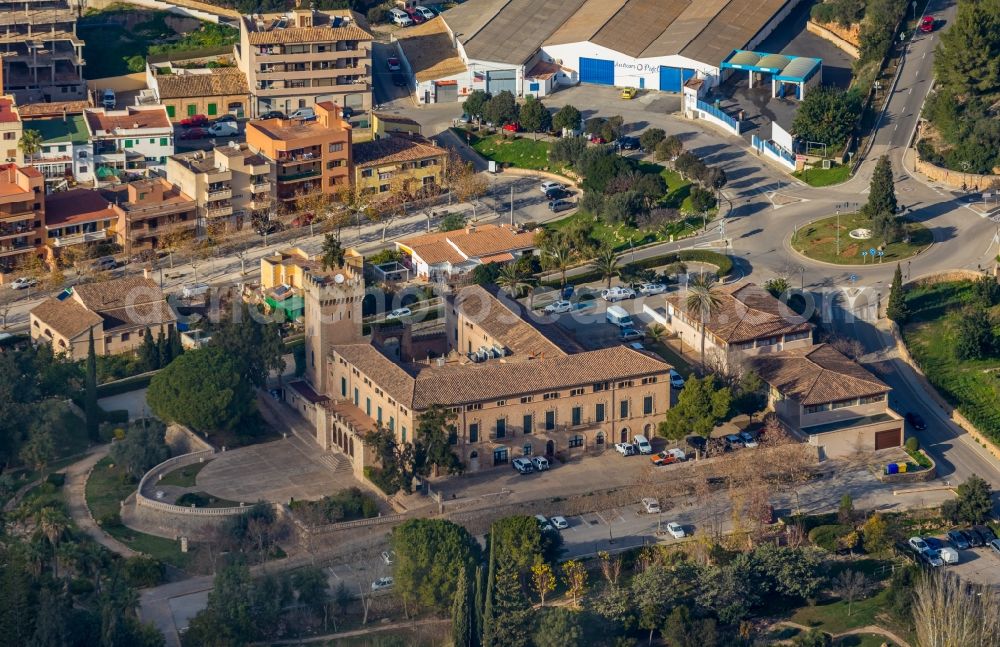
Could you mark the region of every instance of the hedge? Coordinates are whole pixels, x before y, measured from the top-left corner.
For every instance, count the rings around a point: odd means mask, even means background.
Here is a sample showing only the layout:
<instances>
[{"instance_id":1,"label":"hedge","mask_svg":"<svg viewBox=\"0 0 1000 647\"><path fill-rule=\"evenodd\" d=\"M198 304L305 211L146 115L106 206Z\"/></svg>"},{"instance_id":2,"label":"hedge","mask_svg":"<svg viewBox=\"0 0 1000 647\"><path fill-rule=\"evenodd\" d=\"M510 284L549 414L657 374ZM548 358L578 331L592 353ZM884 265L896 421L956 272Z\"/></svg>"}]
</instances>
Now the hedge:
<instances>
[{"instance_id":1,"label":"hedge","mask_svg":"<svg viewBox=\"0 0 1000 647\"><path fill-rule=\"evenodd\" d=\"M125 393L148 387L151 379L154 373L145 373L147 374L138 375L113 382L99 385L97 387L97 394L98 398L102 398Z\"/></svg>"},{"instance_id":2,"label":"hedge","mask_svg":"<svg viewBox=\"0 0 1000 647\"><path fill-rule=\"evenodd\" d=\"M840 547L840 540L844 537L851 533L854 530L849 526L841 524L831 524L818 526L812 529L808 534L809 540L815 545L830 552L836 552Z\"/></svg>"},{"instance_id":3,"label":"hedge","mask_svg":"<svg viewBox=\"0 0 1000 647\"><path fill-rule=\"evenodd\" d=\"M733 262L731 256L708 250L683 250L679 252L674 252L639 260L626 265L639 269L648 269L680 262L701 262L718 267L719 276L727 276L733 272ZM567 276L567 283L574 285L602 280L601 272L594 268L578 274ZM556 288L561 286L561 280L558 278L541 282L539 286Z\"/></svg>"}]
</instances>

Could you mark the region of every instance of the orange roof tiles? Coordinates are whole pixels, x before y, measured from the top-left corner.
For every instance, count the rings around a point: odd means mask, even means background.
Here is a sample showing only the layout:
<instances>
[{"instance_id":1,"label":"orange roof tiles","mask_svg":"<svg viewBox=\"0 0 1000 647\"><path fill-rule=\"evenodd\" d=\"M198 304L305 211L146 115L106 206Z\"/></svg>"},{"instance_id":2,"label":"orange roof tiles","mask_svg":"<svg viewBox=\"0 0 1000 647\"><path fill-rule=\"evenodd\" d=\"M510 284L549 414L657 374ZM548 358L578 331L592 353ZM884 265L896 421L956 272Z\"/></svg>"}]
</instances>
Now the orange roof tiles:
<instances>
[{"instance_id":1,"label":"orange roof tiles","mask_svg":"<svg viewBox=\"0 0 1000 647\"><path fill-rule=\"evenodd\" d=\"M80 188L52 194L46 198L45 223L47 229L83 222L117 218L117 214L113 209L110 203L96 191Z\"/></svg>"}]
</instances>

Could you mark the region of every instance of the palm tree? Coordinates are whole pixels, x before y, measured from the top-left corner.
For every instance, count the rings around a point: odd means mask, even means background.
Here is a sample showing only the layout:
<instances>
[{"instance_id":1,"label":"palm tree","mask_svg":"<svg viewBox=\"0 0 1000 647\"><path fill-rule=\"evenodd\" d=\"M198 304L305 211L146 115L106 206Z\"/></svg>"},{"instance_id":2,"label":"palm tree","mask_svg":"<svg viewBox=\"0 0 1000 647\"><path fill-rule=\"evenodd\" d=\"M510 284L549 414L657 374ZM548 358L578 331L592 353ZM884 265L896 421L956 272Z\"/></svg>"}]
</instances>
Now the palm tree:
<instances>
[{"instance_id":1,"label":"palm tree","mask_svg":"<svg viewBox=\"0 0 1000 647\"><path fill-rule=\"evenodd\" d=\"M576 252L570 242L562 236L558 236L548 239L542 249L543 261L548 268L555 269L561 272L561 286L565 288L566 282L566 272L576 256Z\"/></svg>"},{"instance_id":2,"label":"palm tree","mask_svg":"<svg viewBox=\"0 0 1000 647\"><path fill-rule=\"evenodd\" d=\"M705 370L705 353L706 323L720 306L721 299L714 285L714 280L710 274L699 274L690 279L685 304L689 313L698 312L700 316L701 347L700 352L702 369Z\"/></svg>"},{"instance_id":3,"label":"palm tree","mask_svg":"<svg viewBox=\"0 0 1000 647\"><path fill-rule=\"evenodd\" d=\"M18 145L27 160L30 161L40 152L43 140L41 133L38 130L24 130Z\"/></svg>"},{"instance_id":4,"label":"palm tree","mask_svg":"<svg viewBox=\"0 0 1000 647\"><path fill-rule=\"evenodd\" d=\"M669 336L669 332L665 326L659 323L655 323L647 328L646 335L650 340L651 342L661 344L665 343L666 338Z\"/></svg>"},{"instance_id":5,"label":"palm tree","mask_svg":"<svg viewBox=\"0 0 1000 647\"><path fill-rule=\"evenodd\" d=\"M618 273L618 258L616 252L610 246L602 248L594 262L595 267L601 274L602 278L607 280L607 286L610 290L612 278Z\"/></svg>"},{"instance_id":6,"label":"palm tree","mask_svg":"<svg viewBox=\"0 0 1000 647\"><path fill-rule=\"evenodd\" d=\"M327 233L323 242L321 254L321 265L324 270L341 267L345 264L345 253L338 237L332 233Z\"/></svg>"},{"instance_id":7,"label":"palm tree","mask_svg":"<svg viewBox=\"0 0 1000 647\"><path fill-rule=\"evenodd\" d=\"M510 262L501 267L497 280L497 284L504 288L506 288L512 298L516 298L524 288L530 287L526 280L526 275L521 264L514 262Z\"/></svg>"}]
</instances>

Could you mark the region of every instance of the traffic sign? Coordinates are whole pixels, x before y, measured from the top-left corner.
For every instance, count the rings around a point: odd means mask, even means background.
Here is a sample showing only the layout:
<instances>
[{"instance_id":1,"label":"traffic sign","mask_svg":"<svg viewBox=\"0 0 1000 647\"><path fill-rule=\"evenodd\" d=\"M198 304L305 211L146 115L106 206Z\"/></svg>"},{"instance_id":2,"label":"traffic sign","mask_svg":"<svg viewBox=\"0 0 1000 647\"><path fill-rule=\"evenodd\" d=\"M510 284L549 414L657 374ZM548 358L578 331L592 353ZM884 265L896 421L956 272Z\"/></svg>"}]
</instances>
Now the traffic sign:
<instances>
[{"instance_id":1,"label":"traffic sign","mask_svg":"<svg viewBox=\"0 0 1000 647\"><path fill-rule=\"evenodd\" d=\"M873 256L876 254L876 249L874 248L870 248L869 250L869 254Z\"/></svg>"}]
</instances>

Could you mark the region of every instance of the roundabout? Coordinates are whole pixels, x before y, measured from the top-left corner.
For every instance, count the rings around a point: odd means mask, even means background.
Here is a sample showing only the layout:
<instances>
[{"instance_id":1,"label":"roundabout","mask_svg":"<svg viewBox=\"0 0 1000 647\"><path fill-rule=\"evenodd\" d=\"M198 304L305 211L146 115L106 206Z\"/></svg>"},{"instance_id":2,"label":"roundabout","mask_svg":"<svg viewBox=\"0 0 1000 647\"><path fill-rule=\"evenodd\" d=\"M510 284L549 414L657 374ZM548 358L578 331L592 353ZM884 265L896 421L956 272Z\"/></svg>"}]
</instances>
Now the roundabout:
<instances>
[{"instance_id":1,"label":"roundabout","mask_svg":"<svg viewBox=\"0 0 1000 647\"><path fill-rule=\"evenodd\" d=\"M816 220L799 226L791 237L791 248L797 253L811 260L838 265L869 265L896 262L914 257L928 248L933 242L932 232L922 224L901 219L905 234L904 239L883 246L871 228L871 220L860 213L846 213Z\"/></svg>"}]
</instances>

